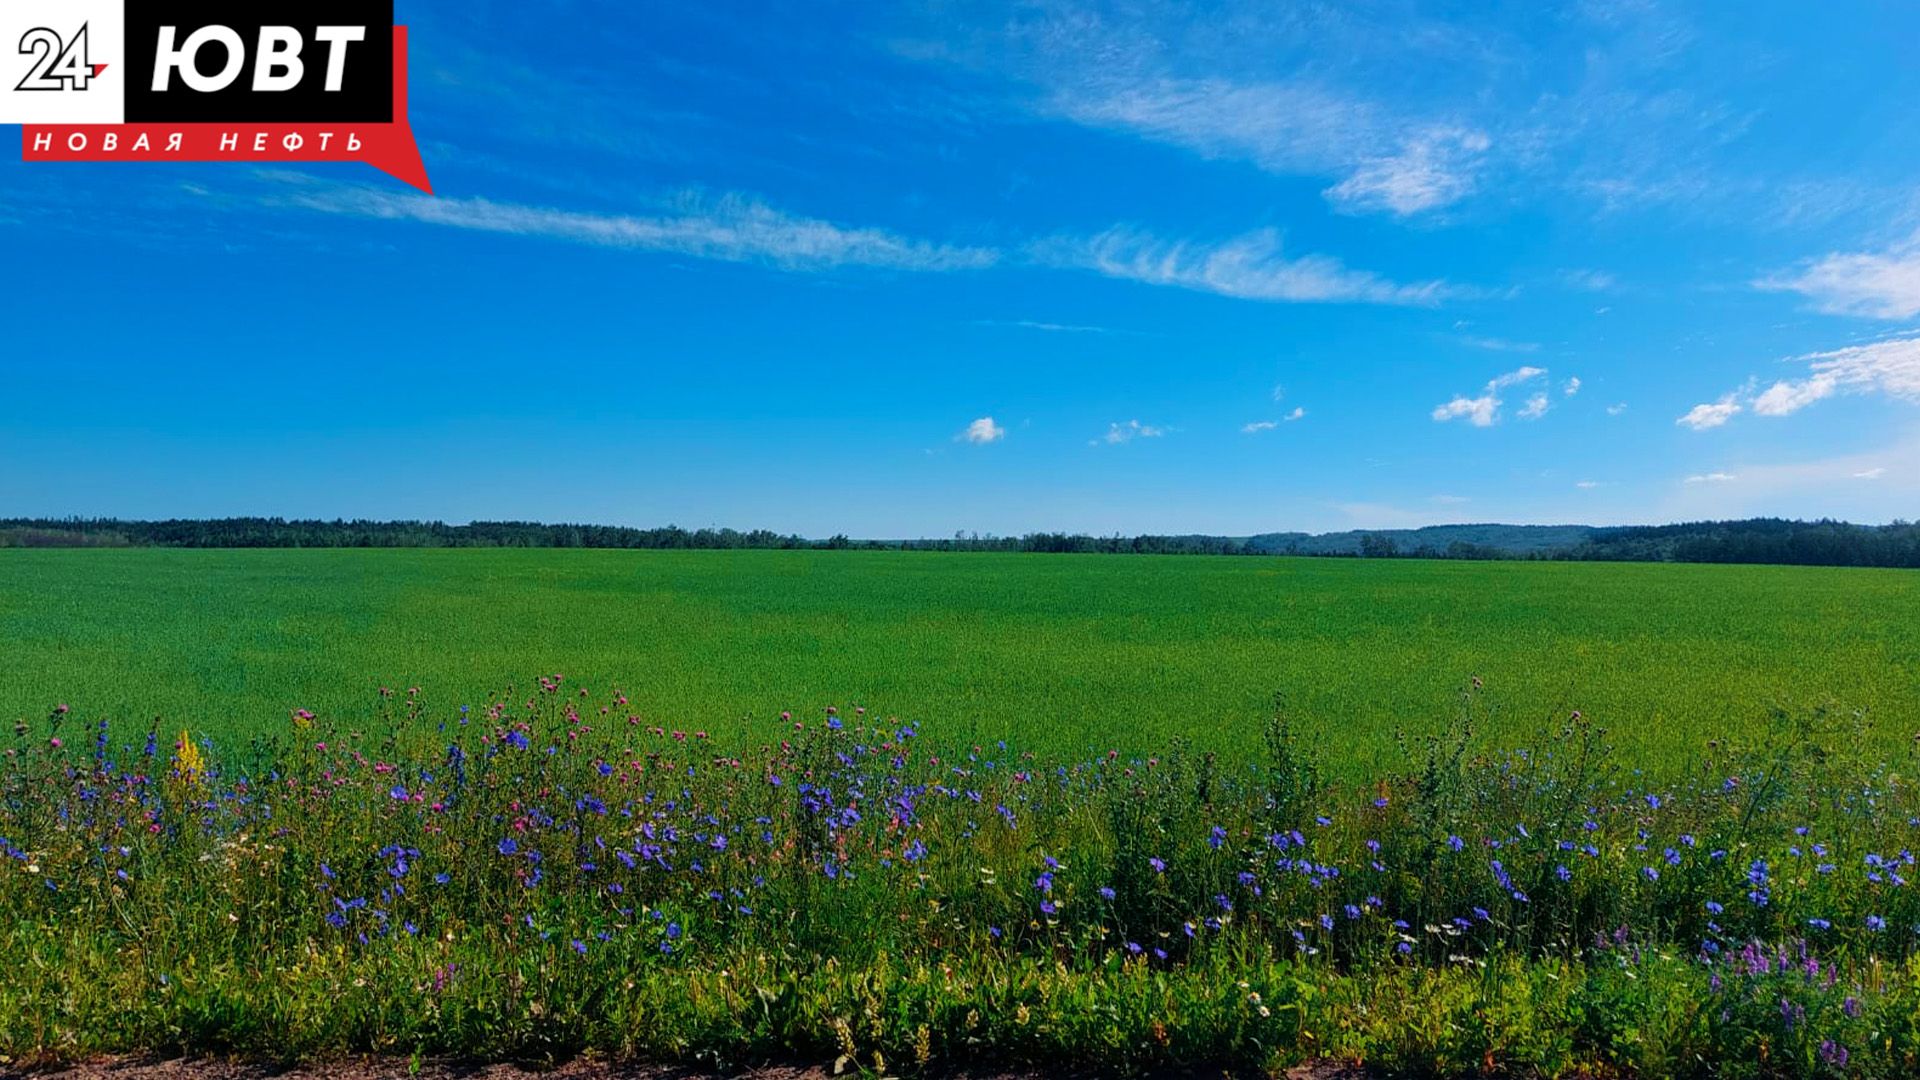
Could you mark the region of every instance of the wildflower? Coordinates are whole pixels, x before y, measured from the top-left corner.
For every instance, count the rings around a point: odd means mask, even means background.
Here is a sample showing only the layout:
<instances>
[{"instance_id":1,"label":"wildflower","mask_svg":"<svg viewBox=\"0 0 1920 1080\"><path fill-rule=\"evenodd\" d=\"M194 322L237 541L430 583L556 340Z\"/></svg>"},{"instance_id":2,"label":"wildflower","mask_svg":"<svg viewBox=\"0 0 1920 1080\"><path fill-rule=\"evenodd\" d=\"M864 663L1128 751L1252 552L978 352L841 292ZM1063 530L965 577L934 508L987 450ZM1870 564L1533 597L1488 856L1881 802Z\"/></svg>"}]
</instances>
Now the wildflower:
<instances>
[{"instance_id":1,"label":"wildflower","mask_svg":"<svg viewBox=\"0 0 1920 1080\"><path fill-rule=\"evenodd\" d=\"M1166 870L1166 862L1157 856L1148 858L1149 867L1157 874L1164 874Z\"/></svg>"},{"instance_id":2,"label":"wildflower","mask_svg":"<svg viewBox=\"0 0 1920 1080\"><path fill-rule=\"evenodd\" d=\"M497 848L499 855L508 856L515 854L518 850L517 842L511 837L507 837L498 842Z\"/></svg>"},{"instance_id":3,"label":"wildflower","mask_svg":"<svg viewBox=\"0 0 1920 1080\"><path fill-rule=\"evenodd\" d=\"M1866 926L1870 931L1879 932L1885 929L1885 920L1881 916L1875 915L1867 915L1865 922Z\"/></svg>"}]
</instances>

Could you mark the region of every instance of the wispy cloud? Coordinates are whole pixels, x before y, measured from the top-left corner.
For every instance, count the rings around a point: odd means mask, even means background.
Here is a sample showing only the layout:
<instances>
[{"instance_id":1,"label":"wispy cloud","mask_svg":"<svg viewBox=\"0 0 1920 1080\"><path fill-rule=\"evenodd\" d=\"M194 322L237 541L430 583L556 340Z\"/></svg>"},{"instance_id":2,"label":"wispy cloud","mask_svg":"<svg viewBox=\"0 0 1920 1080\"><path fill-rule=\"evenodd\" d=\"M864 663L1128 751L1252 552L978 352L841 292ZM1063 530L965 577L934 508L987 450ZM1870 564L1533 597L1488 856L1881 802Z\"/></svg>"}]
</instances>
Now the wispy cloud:
<instances>
[{"instance_id":1,"label":"wispy cloud","mask_svg":"<svg viewBox=\"0 0 1920 1080\"><path fill-rule=\"evenodd\" d=\"M1435 408L1431 414L1433 420L1440 423L1463 418L1475 427L1490 427L1498 421L1504 401L1500 395L1505 389L1543 377L1548 373L1544 368L1525 366L1495 377L1488 382L1479 396L1456 395L1452 400ZM1546 411L1546 394L1535 394L1521 415L1525 418L1534 419Z\"/></svg>"},{"instance_id":2,"label":"wispy cloud","mask_svg":"<svg viewBox=\"0 0 1920 1080\"><path fill-rule=\"evenodd\" d=\"M1742 411L1742 407L1735 399L1732 394L1714 403L1704 403L1695 406L1676 420L1676 424L1697 431L1708 430L1722 426Z\"/></svg>"},{"instance_id":3,"label":"wispy cloud","mask_svg":"<svg viewBox=\"0 0 1920 1080\"><path fill-rule=\"evenodd\" d=\"M1348 268L1336 258L1314 255L1288 256L1283 253L1280 234L1272 229L1257 230L1222 242L1206 243L1164 240L1132 228L1116 227L1089 238L1050 240L1034 247L1035 258L1046 264L1090 270L1113 278L1212 293L1235 298L1276 302L1339 302L1432 306L1449 297L1472 292L1439 280L1402 285L1370 272Z\"/></svg>"},{"instance_id":4,"label":"wispy cloud","mask_svg":"<svg viewBox=\"0 0 1920 1080\"><path fill-rule=\"evenodd\" d=\"M1607 406L1605 411L1609 417L1616 417L1622 415L1630 408L1626 402L1620 402Z\"/></svg>"},{"instance_id":5,"label":"wispy cloud","mask_svg":"<svg viewBox=\"0 0 1920 1080\"><path fill-rule=\"evenodd\" d=\"M1732 482L1738 479L1737 475L1724 472L1711 472L1713 473L1691 475L1685 478L1684 482L1689 484L1718 483Z\"/></svg>"},{"instance_id":6,"label":"wispy cloud","mask_svg":"<svg viewBox=\"0 0 1920 1080\"><path fill-rule=\"evenodd\" d=\"M1525 405L1518 414L1523 420L1535 420L1545 415L1551 407L1549 396L1544 392L1536 392L1529 397Z\"/></svg>"},{"instance_id":7,"label":"wispy cloud","mask_svg":"<svg viewBox=\"0 0 1920 1080\"><path fill-rule=\"evenodd\" d=\"M1306 78L1263 80L1171 77L1144 67L1077 80L1058 88L1045 99L1045 110L1088 126L1126 131L1147 139L1178 146L1208 158L1244 160L1274 174L1343 177L1322 194L1337 207L1350 210L1382 210L1402 217L1454 203L1474 189L1475 177L1492 141L1486 133L1460 126L1419 121L1340 88Z\"/></svg>"},{"instance_id":8,"label":"wispy cloud","mask_svg":"<svg viewBox=\"0 0 1920 1080\"><path fill-rule=\"evenodd\" d=\"M1777 381L1754 401L1754 412L1767 416L1785 416L1836 393L1880 393L1920 404L1920 336L1908 336L1830 351L1808 354L1798 359L1809 363L1811 374L1807 379Z\"/></svg>"},{"instance_id":9,"label":"wispy cloud","mask_svg":"<svg viewBox=\"0 0 1920 1080\"><path fill-rule=\"evenodd\" d=\"M865 267L912 271L951 271L983 269L1000 261L998 251L912 239L879 227L851 227L783 212L753 198L737 195L714 198L682 196L666 212L654 215L613 214L540 207L475 198L440 198L357 187L331 187L293 192L284 202L311 210L381 220L407 221L489 233L542 238L603 247L662 252L726 261L762 263L793 271Z\"/></svg>"},{"instance_id":10,"label":"wispy cloud","mask_svg":"<svg viewBox=\"0 0 1920 1080\"><path fill-rule=\"evenodd\" d=\"M995 421L993 417L987 416L972 421L962 432L955 436L955 441L963 442L975 445L984 445L1003 440L1006 434L1006 429Z\"/></svg>"},{"instance_id":11,"label":"wispy cloud","mask_svg":"<svg viewBox=\"0 0 1920 1080\"><path fill-rule=\"evenodd\" d=\"M1484 132L1466 129L1439 127L1413 133L1407 137L1396 154L1364 160L1350 176L1322 193L1339 208L1350 210L1385 210L1402 218L1454 203L1471 192L1481 160L1492 143Z\"/></svg>"},{"instance_id":12,"label":"wispy cloud","mask_svg":"<svg viewBox=\"0 0 1920 1080\"><path fill-rule=\"evenodd\" d=\"M1138 438L1156 438L1164 436L1167 432L1167 428L1142 423L1136 419L1123 422L1111 423L1107 433L1100 439L1091 441L1096 445L1103 443L1110 445L1124 444Z\"/></svg>"},{"instance_id":13,"label":"wispy cloud","mask_svg":"<svg viewBox=\"0 0 1920 1080\"><path fill-rule=\"evenodd\" d=\"M1754 283L1762 290L1797 292L1809 298L1823 312L1891 320L1911 318L1920 312L1920 233L1883 252L1832 253L1788 273L1771 276Z\"/></svg>"},{"instance_id":14,"label":"wispy cloud","mask_svg":"<svg viewBox=\"0 0 1920 1080\"><path fill-rule=\"evenodd\" d=\"M1883 478L1887 472L1885 467L1877 466L1852 473L1851 477L1856 479L1875 480Z\"/></svg>"},{"instance_id":15,"label":"wispy cloud","mask_svg":"<svg viewBox=\"0 0 1920 1080\"><path fill-rule=\"evenodd\" d=\"M1297 421L1305 417L1307 411L1302 407L1296 407L1278 420L1261 420L1248 423L1241 428L1243 434L1256 434L1275 429L1283 423L1289 423Z\"/></svg>"},{"instance_id":16,"label":"wispy cloud","mask_svg":"<svg viewBox=\"0 0 1920 1080\"><path fill-rule=\"evenodd\" d=\"M1562 390L1563 396L1570 397L1577 395L1583 386L1581 379L1576 376L1567 379L1563 385Z\"/></svg>"},{"instance_id":17,"label":"wispy cloud","mask_svg":"<svg viewBox=\"0 0 1920 1080\"><path fill-rule=\"evenodd\" d=\"M1803 378L1778 380L1756 395L1753 384L1725 396L1715 404L1697 406L1678 421L1696 429L1720 426L1742 411L1743 403L1757 416L1785 417L1837 394L1880 394L1920 404L1920 335L1908 335L1830 351L1806 354L1793 360L1808 364L1809 374Z\"/></svg>"}]
</instances>

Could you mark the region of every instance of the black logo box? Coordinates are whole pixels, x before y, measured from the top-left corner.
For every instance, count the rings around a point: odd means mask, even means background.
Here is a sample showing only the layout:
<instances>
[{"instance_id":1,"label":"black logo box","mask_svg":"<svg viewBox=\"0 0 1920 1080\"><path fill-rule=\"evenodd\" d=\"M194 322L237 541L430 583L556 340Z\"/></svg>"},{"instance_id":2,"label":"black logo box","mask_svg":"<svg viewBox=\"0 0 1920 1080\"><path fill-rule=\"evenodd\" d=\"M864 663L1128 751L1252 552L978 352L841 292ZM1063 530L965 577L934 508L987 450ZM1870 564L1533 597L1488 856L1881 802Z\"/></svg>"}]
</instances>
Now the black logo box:
<instances>
[{"instance_id":1,"label":"black logo box","mask_svg":"<svg viewBox=\"0 0 1920 1080\"><path fill-rule=\"evenodd\" d=\"M163 0L125 0L127 73L125 116L127 123L389 123L393 121L393 0L329 0L325 2L167 2ZM245 49L245 62L235 80L223 90L203 92L188 88L177 73L170 73L167 90L155 92L153 84L161 27L175 26L174 47L179 48L195 30L216 24L236 31ZM299 85L284 91L255 92L253 86L262 26L288 26L302 34L304 75ZM329 45L314 36L319 26L365 26L365 39L345 46L345 67L340 91L325 91ZM196 71L211 78L225 69L230 59L225 44L210 41L193 57Z\"/></svg>"}]
</instances>

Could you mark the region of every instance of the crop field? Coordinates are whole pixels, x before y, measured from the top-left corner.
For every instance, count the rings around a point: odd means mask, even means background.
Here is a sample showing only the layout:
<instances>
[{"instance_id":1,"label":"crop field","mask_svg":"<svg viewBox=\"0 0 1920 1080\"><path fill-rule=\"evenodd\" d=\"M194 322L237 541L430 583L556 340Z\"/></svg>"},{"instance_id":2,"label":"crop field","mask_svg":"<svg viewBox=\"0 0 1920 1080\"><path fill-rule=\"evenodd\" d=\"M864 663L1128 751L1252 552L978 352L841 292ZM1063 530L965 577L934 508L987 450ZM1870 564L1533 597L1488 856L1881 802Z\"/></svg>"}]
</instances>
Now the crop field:
<instances>
[{"instance_id":1,"label":"crop field","mask_svg":"<svg viewBox=\"0 0 1920 1080\"><path fill-rule=\"evenodd\" d=\"M352 1054L558 1063L584 1054L723 1070L781 1059L882 1076L981 1067L1275 1074L1298 1063L1354 1062L1411 1075L1904 1076L1920 1068L1920 793L1914 775L1920 578L1899 572L1744 567L824 552L103 550L0 552L0 707L16 715L0 755L0 1071L127 1053L230 1053L268 1062L335 1061Z\"/></svg>"},{"instance_id":2,"label":"crop field","mask_svg":"<svg viewBox=\"0 0 1920 1080\"><path fill-rule=\"evenodd\" d=\"M961 742L1011 738L1048 753L1152 749L1179 735L1233 758L1252 752L1277 691L1299 723L1334 733L1329 768L1358 777L1400 761L1394 732L1426 733L1451 720L1463 685L1482 679L1481 734L1499 744L1578 709L1608 729L1621 750L1651 769L1681 765L1709 739L1763 731L1778 711L1864 712L1870 737L1889 750L1920 731L1920 576L1898 571L1769 567L1178 557L1071 557L933 553L428 550L96 551L0 552L0 717L36 717L62 702L79 716L227 740L280 731L296 708L351 726L374 723L379 688L418 688L431 710L482 704L510 686L523 698L540 674L623 695L647 722L723 735L759 732L779 711L862 706Z\"/></svg>"}]
</instances>

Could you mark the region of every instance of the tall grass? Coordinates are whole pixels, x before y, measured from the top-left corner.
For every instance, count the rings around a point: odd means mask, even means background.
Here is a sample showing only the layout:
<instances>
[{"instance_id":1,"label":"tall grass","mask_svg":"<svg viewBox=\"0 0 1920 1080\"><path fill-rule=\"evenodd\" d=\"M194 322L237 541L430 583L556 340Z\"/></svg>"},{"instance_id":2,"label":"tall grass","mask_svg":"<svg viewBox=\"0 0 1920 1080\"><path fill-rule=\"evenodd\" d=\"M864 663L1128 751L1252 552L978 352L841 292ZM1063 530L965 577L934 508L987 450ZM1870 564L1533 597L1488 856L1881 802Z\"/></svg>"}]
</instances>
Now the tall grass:
<instances>
[{"instance_id":1,"label":"tall grass","mask_svg":"<svg viewBox=\"0 0 1920 1080\"><path fill-rule=\"evenodd\" d=\"M194 734L157 729L129 741L63 710L15 728L0 781L0 1051L17 1063L133 1049L233 1051L285 1059L357 1050L551 1060L587 1051L720 1065L793 1057L884 1071L998 1062L1126 1069L1205 1064L1253 1071L1323 1056L1454 1075L1496 1069L1717 1075L1902 1074L1920 1061L1920 897L1912 884L1920 797L1895 767L1854 751L1856 718L1784 714L1751 746L1719 744L1655 782L1623 766L1600 729L1574 714L1523 749L1484 753L1474 740L1472 688L1442 734L1404 738L1400 766L1367 783L1328 783L1318 762L1327 734L1280 711L1257 764L1237 767L1174 740L1159 754L1054 758L998 741L975 745L860 713L786 717L729 740L648 725L619 694L592 694L554 676L476 709L436 714L411 692L390 693L366 735L299 711L245 744L204 745Z\"/></svg>"}]
</instances>

